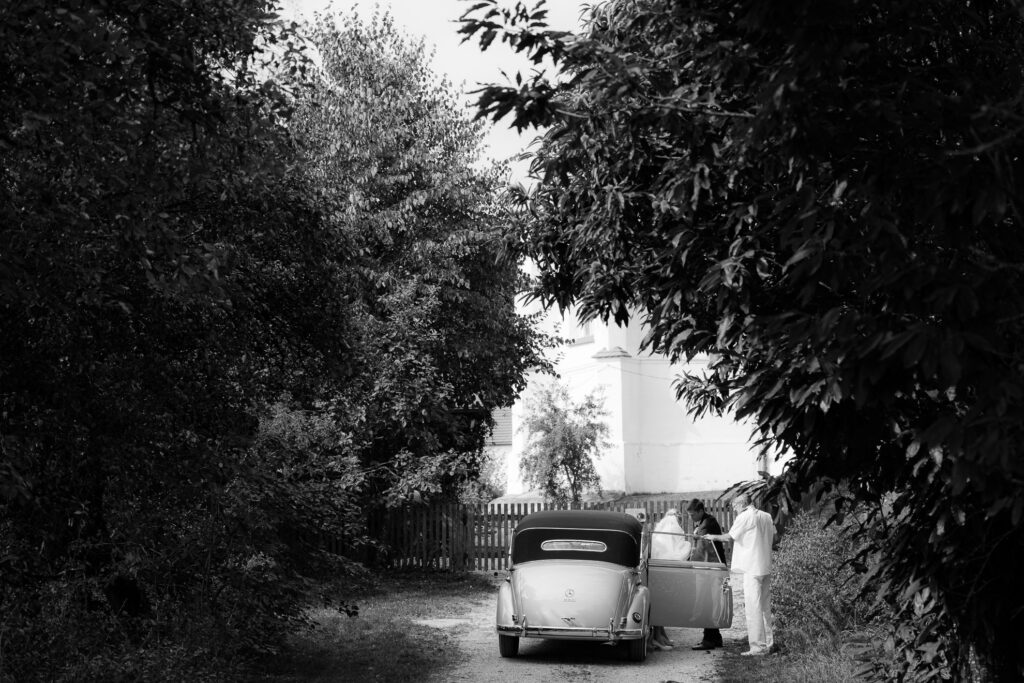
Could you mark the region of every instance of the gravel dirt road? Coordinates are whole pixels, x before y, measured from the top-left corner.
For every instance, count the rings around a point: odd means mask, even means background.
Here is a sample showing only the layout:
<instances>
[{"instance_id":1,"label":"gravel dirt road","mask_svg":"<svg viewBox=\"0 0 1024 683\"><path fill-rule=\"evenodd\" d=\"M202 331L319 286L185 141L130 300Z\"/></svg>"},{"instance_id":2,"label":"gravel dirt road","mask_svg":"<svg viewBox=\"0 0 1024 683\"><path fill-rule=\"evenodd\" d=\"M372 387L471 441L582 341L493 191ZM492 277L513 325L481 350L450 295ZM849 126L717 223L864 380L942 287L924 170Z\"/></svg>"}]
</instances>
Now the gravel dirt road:
<instances>
[{"instance_id":1,"label":"gravel dirt road","mask_svg":"<svg viewBox=\"0 0 1024 683\"><path fill-rule=\"evenodd\" d=\"M519 656L515 658L500 658L494 626L495 598L477 598L471 601L470 610L453 617L418 622L441 630L458 644L461 656L459 660L431 679L431 683L480 682L486 683L521 682L540 683L561 681L584 682L648 683L669 681L690 682L719 682L716 663L721 657L733 656L746 649L746 637L743 625L742 597L739 582L734 580L734 616L732 628L723 630L725 648L711 651L694 651L690 647L700 640L701 630L667 628L668 635L677 645L671 650L651 651L645 663L628 662L625 647L593 643L524 639L520 643Z\"/></svg>"}]
</instances>

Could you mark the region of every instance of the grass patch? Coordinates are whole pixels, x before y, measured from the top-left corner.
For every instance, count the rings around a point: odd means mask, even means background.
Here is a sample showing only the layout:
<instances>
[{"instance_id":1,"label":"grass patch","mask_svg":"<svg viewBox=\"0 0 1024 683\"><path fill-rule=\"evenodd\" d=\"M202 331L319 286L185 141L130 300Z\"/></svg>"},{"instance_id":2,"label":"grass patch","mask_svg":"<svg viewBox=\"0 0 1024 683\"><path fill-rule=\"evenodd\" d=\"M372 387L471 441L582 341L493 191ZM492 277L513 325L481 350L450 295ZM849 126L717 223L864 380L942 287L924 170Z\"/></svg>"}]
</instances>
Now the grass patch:
<instances>
[{"instance_id":1,"label":"grass patch","mask_svg":"<svg viewBox=\"0 0 1024 683\"><path fill-rule=\"evenodd\" d=\"M776 645L780 646L780 652L766 657L731 656L723 659L720 668L722 681L740 683L845 683L856 679L858 673L864 670L870 657L881 655L872 645L882 639L876 632L880 625L871 615L870 604L860 593L860 581L846 560L856 554L852 523L825 527L823 517L805 512L793 518L781 538L773 559L772 595Z\"/></svg>"},{"instance_id":2,"label":"grass patch","mask_svg":"<svg viewBox=\"0 0 1024 683\"><path fill-rule=\"evenodd\" d=\"M729 656L722 659L719 669L720 680L726 683L847 683L857 679L857 675L864 667L864 662L856 660L847 649L837 644L821 643L813 647L797 652L782 652L762 657Z\"/></svg>"},{"instance_id":3,"label":"grass patch","mask_svg":"<svg viewBox=\"0 0 1024 683\"><path fill-rule=\"evenodd\" d=\"M860 595L860 581L846 560L856 555L857 547L853 534L853 521L824 527L824 517L805 512L793 518L782 537L773 559L772 595L776 645L780 646L780 652L766 657L729 656L721 660L719 671L722 680L731 683L846 683L857 679L874 658L885 654L877 644L884 640L885 620L873 611L869 598Z\"/></svg>"},{"instance_id":4,"label":"grass patch","mask_svg":"<svg viewBox=\"0 0 1024 683\"><path fill-rule=\"evenodd\" d=\"M458 648L449 634L443 629L415 624L414 620L432 618L455 618L470 611L470 603L475 600L493 598L496 582L490 574L474 573L459 575L437 572L392 572L354 594L343 597L359 606L359 615L351 618L336 610L314 609L310 614L314 623L313 629L294 635L284 653L267 661L264 672L252 679L269 683L299 683L347 680L370 681L423 680L459 658Z\"/></svg>"}]
</instances>

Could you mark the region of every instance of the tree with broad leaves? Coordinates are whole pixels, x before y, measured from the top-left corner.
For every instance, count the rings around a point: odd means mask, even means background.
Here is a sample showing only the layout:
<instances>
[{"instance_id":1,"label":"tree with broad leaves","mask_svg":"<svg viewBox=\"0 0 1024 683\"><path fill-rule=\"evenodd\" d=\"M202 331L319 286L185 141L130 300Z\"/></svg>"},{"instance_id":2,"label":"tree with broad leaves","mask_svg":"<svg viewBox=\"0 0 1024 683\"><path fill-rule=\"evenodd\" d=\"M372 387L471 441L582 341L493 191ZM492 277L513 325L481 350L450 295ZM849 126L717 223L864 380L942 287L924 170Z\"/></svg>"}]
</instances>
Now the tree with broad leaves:
<instances>
[{"instance_id":1,"label":"tree with broad leaves","mask_svg":"<svg viewBox=\"0 0 1024 683\"><path fill-rule=\"evenodd\" d=\"M270 650L300 621L307 582L352 571L351 564L311 543L320 534L355 530L358 520L347 496L363 484L339 416L349 412L340 395L354 367L344 350L353 333L344 242L322 219L325 206L291 170L297 152L285 126L306 64L294 26L279 19L268 1L27 2L0 6L0 420L0 612L4 613L0 670L19 680L155 679L170 670ZM271 74L291 69L296 75L288 86Z\"/></svg>"},{"instance_id":2,"label":"tree with broad leaves","mask_svg":"<svg viewBox=\"0 0 1024 683\"><path fill-rule=\"evenodd\" d=\"M795 456L779 484L797 490L834 489L867 509L863 563L867 578L900 612L892 634L899 658L878 664L880 677L928 680L965 677L974 660L995 680L1019 680L1024 673L1024 592L1019 581L1024 555L1024 244L1020 174L1024 163L1024 20L1019 2L799 0L795 2L612 0L594 7L578 36L545 28L543 5L502 10L494 0L480 0L466 12L462 31L484 43L500 39L540 63L547 56L561 67L557 75L536 74L480 92L479 114L546 130L531 164L537 187L519 198L531 213L516 247L538 264L538 294L545 302L578 305L583 314L621 322L636 313L649 325L648 347L675 360L707 356L707 376L679 378L678 393L696 412L730 410L754 423L765 449L785 449Z\"/></svg>"},{"instance_id":3,"label":"tree with broad leaves","mask_svg":"<svg viewBox=\"0 0 1024 683\"><path fill-rule=\"evenodd\" d=\"M510 208L502 196L504 168L479 160L484 124L473 121L455 88L432 71L428 46L401 33L390 15L378 12L366 20L355 14L319 18L309 34L321 60L316 87L302 100L291 126L305 151L305 171L335 209L340 234L355 248L352 258L358 333L352 340L357 349L358 369L345 394L363 407L359 432L361 460L375 473L371 481L383 500L399 503L411 495L454 496L462 484L478 476L494 408L510 405L523 388L528 370L546 365L538 350L546 343L529 318L515 311L515 297L524 286L517 260L502 251Z\"/></svg>"},{"instance_id":4,"label":"tree with broad leaves","mask_svg":"<svg viewBox=\"0 0 1024 683\"><path fill-rule=\"evenodd\" d=\"M600 479L593 462L608 445L607 440L609 429L604 419L608 415L599 394L595 392L588 394L579 404L572 400L566 386L553 380L537 387L525 404L523 421L519 429L527 434L527 443L520 462L520 469L526 484L543 492L546 499L576 508L581 505L583 494L589 491L600 491Z\"/></svg>"},{"instance_id":5,"label":"tree with broad leaves","mask_svg":"<svg viewBox=\"0 0 1024 683\"><path fill-rule=\"evenodd\" d=\"M305 39L261 0L26 2L0 4L0 643L0 675L20 680L99 680L226 679L234 663L279 651L285 635L306 622L312 590L350 577L361 568L329 548L328 539L365 540L363 507L415 473L443 493L474 473L490 407L509 403L535 353L529 321L514 315L515 264L496 258L496 232L503 207L493 196L493 177L469 170L468 146L477 129L433 90L420 53L406 65L379 40L343 67L406 106L378 120L380 101L332 90L319 71L331 64L303 58ZM307 107L315 100L357 107L311 131ZM373 139L362 117L387 127Z\"/></svg>"}]
</instances>

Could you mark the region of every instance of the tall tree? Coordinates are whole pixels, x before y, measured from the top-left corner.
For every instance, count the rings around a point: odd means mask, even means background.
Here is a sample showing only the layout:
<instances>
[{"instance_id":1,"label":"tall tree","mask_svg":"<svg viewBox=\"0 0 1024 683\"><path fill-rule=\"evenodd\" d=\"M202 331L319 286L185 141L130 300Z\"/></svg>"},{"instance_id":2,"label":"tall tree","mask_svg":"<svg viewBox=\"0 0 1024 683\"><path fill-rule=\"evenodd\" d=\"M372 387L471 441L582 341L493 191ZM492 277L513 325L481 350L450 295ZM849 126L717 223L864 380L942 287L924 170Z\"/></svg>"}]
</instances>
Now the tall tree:
<instances>
[{"instance_id":1,"label":"tall tree","mask_svg":"<svg viewBox=\"0 0 1024 683\"><path fill-rule=\"evenodd\" d=\"M546 499L576 508L580 506L583 494L589 491L600 491L600 480L594 462L608 445L609 428L604 420L607 416L600 394L591 392L579 404L573 401L566 386L554 380L538 387L525 403L523 422L519 429L527 433L527 444L522 455L520 466L525 484L542 490Z\"/></svg>"},{"instance_id":2,"label":"tall tree","mask_svg":"<svg viewBox=\"0 0 1024 683\"><path fill-rule=\"evenodd\" d=\"M843 483L854 498L872 506L873 581L897 604L907 622L893 633L902 655L888 674L927 678L963 675L974 651L997 680L1018 680L1024 672L1024 595L1015 579L1024 557L1024 460L1019 456L1024 399L1023 197L1018 179L1024 157L1024 22L1018 2L884 2L844 0L777 2L613 0L596 7L578 37L546 29L543 8L500 10L492 0L482 0L467 14L464 32L487 44L500 38L536 60L549 57L562 67L558 78L534 73L515 86L488 86L480 96L481 115L514 115L514 125L548 128L531 166L539 186L526 200L536 217L522 232L520 246L541 268L539 297L564 305L575 301L586 314L623 321L635 310L650 324L649 346L676 359L708 355L709 374L680 380L679 393L696 411L730 409L757 424L765 447L781 447L795 454L787 479L805 487Z\"/></svg>"},{"instance_id":3,"label":"tall tree","mask_svg":"<svg viewBox=\"0 0 1024 683\"><path fill-rule=\"evenodd\" d=\"M497 258L501 205L493 199L496 176L469 167L471 137L478 132L424 67L423 53L381 40L348 53L324 51L310 80L297 27L283 23L261 0L28 2L0 6L0 487L0 671L19 680L147 680L224 677L209 667L275 649L302 618L311 587L357 570L351 561L325 550L324 537L360 538L361 505L389 490L429 485L444 490L473 475L491 406L510 403L536 353L532 328L512 309L517 276L514 262ZM325 79L336 59L344 81ZM337 88L369 87L360 97Z\"/></svg>"},{"instance_id":4,"label":"tall tree","mask_svg":"<svg viewBox=\"0 0 1024 683\"><path fill-rule=\"evenodd\" d=\"M517 261L501 251L510 207L502 201L503 169L480 160L483 124L473 121L457 90L433 71L425 42L401 34L390 15L377 13L367 21L353 15L321 19L311 36L322 59L319 84L303 105L293 127L307 152L309 181L319 187L335 208L340 231L355 245L359 314L359 373L347 393L364 406L362 459L380 474L379 485L399 497L414 492L452 495L460 482L477 475L493 408L510 405L525 385L525 372L544 363L538 352L543 340L515 309L515 298L523 286Z\"/></svg>"},{"instance_id":5,"label":"tall tree","mask_svg":"<svg viewBox=\"0 0 1024 683\"><path fill-rule=\"evenodd\" d=\"M295 96L270 78L267 58L301 73L292 28L278 21L269 2L29 2L0 7L0 334L0 597L4 616L0 671L19 680L159 679L170 668L269 647L300 613L304 579L340 572L307 542L322 529L336 531L352 518L344 498L360 481L347 463L346 436L336 420L309 440L282 428L270 405L281 400L310 426L345 405L324 400L342 392L353 364L344 351L352 334L345 260L322 257L343 239L322 220L323 205L289 169L297 155L283 125Z\"/></svg>"}]
</instances>

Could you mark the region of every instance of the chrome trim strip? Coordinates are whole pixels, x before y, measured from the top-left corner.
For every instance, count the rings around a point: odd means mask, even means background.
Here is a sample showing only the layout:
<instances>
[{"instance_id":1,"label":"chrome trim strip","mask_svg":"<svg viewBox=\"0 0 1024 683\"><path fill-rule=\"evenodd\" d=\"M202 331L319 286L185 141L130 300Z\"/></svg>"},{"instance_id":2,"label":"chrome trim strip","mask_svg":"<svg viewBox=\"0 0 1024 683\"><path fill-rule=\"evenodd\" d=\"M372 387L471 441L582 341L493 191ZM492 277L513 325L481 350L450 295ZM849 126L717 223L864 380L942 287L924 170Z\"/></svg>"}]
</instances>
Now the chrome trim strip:
<instances>
[{"instance_id":1,"label":"chrome trim strip","mask_svg":"<svg viewBox=\"0 0 1024 683\"><path fill-rule=\"evenodd\" d=\"M710 571L722 573L729 573L729 569L723 565L723 566L687 566L660 564L657 564L657 560L650 560L648 564L648 571L652 568L659 568L682 569L693 571Z\"/></svg>"}]
</instances>

